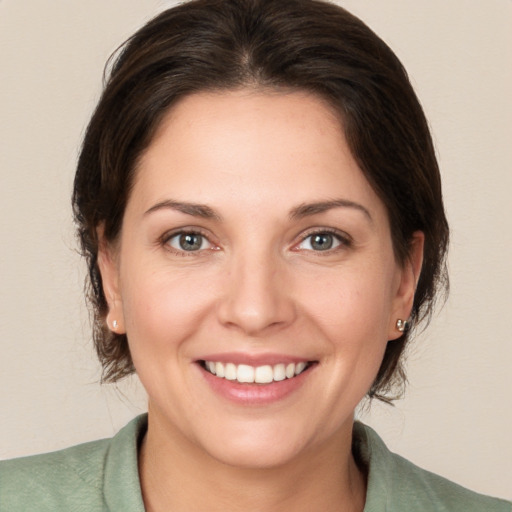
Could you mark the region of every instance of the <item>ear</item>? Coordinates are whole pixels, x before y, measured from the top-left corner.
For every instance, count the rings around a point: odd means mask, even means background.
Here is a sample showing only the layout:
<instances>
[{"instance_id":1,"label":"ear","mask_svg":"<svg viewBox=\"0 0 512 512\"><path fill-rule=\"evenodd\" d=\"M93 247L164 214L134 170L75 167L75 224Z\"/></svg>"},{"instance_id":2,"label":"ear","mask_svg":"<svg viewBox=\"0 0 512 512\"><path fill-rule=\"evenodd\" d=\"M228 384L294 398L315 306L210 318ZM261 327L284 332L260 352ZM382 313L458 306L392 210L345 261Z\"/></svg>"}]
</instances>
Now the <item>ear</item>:
<instances>
[{"instance_id":1,"label":"ear","mask_svg":"<svg viewBox=\"0 0 512 512\"><path fill-rule=\"evenodd\" d=\"M392 312L390 320L388 339L391 340L399 338L403 333L397 330L397 319L407 320L410 316L414 300L416 289L420 275L423 261L424 241L425 237L423 231L415 231L411 237L409 254L400 271L400 278L397 290L393 302Z\"/></svg>"},{"instance_id":2,"label":"ear","mask_svg":"<svg viewBox=\"0 0 512 512\"><path fill-rule=\"evenodd\" d=\"M125 326L121 296L119 286L119 275L117 250L104 238L104 227L102 223L97 229L98 245L98 265L101 275L103 290L108 306L108 311L106 321L109 329L117 334L125 334Z\"/></svg>"}]
</instances>

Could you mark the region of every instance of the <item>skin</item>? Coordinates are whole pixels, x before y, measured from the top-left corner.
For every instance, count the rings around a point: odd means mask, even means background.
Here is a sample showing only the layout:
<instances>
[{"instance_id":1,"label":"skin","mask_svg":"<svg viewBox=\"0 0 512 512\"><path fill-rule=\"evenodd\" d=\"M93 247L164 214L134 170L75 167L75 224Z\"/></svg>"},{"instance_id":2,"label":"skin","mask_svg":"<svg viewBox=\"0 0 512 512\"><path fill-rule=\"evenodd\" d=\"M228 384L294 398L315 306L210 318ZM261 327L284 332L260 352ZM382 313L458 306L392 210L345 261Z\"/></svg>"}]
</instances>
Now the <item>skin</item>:
<instances>
[{"instance_id":1,"label":"skin","mask_svg":"<svg viewBox=\"0 0 512 512\"><path fill-rule=\"evenodd\" d=\"M102 243L99 262L110 310L107 321L118 320L117 332L126 332L137 372L149 395L149 427L140 454L140 476L147 510L283 510L285 506L297 511L364 510L365 476L357 467L350 451L354 409L370 387L379 368L387 342L399 337L395 320L409 316L422 257L423 235L415 233L409 262L402 266L395 261L386 209L363 175L349 151L339 120L322 100L310 94L240 90L220 93L200 93L184 98L167 114L141 160L124 216L121 235L114 248ZM286 397L264 405L238 404L219 395L208 386L197 360L208 354L230 352L254 355L284 354L317 362L304 377L304 384ZM184 252L179 243L179 233L192 231L202 233L200 250ZM333 247L322 251L312 244L312 234L327 231ZM176 202L205 205L204 209L176 207ZM322 207L304 209L309 203L322 203Z\"/></svg>"}]
</instances>

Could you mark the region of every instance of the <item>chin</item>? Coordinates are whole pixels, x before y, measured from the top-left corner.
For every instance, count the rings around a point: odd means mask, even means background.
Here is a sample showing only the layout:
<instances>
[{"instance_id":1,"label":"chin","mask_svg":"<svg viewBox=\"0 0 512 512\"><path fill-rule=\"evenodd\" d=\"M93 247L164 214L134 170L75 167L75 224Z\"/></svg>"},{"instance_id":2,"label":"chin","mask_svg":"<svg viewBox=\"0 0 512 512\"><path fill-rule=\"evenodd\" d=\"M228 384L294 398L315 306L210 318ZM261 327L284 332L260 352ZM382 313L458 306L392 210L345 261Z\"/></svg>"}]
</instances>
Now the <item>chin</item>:
<instances>
[{"instance_id":1,"label":"chin","mask_svg":"<svg viewBox=\"0 0 512 512\"><path fill-rule=\"evenodd\" d=\"M222 429L220 435L210 437L202 443L202 448L212 457L222 463L234 467L248 469L269 469L282 466L300 457L308 448L309 444L307 435L282 426L268 424L262 425L257 422L249 425L239 425L235 428Z\"/></svg>"},{"instance_id":2,"label":"chin","mask_svg":"<svg viewBox=\"0 0 512 512\"><path fill-rule=\"evenodd\" d=\"M293 447L279 446L278 442L274 441L273 443L265 446L257 445L250 446L247 442L239 443L231 443L219 449L218 444L210 453L211 456L220 462L228 466L242 469L253 470L271 469L283 466L295 459L301 451Z\"/></svg>"}]
</instances>

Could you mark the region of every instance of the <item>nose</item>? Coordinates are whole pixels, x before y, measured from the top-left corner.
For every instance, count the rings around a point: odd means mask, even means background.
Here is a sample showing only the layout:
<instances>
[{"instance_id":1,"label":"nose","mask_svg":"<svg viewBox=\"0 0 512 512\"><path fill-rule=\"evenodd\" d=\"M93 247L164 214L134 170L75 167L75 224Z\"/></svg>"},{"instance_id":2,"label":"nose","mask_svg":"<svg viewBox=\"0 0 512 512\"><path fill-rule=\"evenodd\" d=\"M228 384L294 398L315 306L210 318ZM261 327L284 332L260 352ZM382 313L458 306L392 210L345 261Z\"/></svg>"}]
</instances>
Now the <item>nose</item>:
<instances>
[{"instance_id":1,"label":"nose","mask_svg":"<svg viewBox=\"0 0 512 512\"><path fill-rule=\"evenodd\" d=\"M294 321L296 312L294 302L292 298L292 287L283 262L279 262L277 257L261 254L250 254L232 261L227 274L223 296L218 308L218 319L225 326L232 329L237 329L247 335L255 337L267 334L286 327Z\"/></svg>"}]
</instances>

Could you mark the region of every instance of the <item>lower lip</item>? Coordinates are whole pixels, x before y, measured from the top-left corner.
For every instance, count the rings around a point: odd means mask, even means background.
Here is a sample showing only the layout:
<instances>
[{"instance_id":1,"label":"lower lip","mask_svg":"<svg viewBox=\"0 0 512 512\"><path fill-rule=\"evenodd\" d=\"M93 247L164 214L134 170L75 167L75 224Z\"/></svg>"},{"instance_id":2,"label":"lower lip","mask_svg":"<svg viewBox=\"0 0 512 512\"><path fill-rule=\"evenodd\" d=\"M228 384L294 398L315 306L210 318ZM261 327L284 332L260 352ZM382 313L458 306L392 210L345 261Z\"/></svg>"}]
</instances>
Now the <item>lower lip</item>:
<instances>
[{"instance_id":1,"label":"lower lip","mask_svg":"<svg viewBox=\"0 0 512 512\"><path fill-rule=\"evenodd\" d=\"M240 383L235 381L217 377L206 370L202 366L197 364L207 383L213 391L225 398L233 402L245 405L267 405L281 400L287 397L299 389L314 369L314 367L309 368L297 376L292 378L265 384Z\"/></svg>"}]
</instances>

